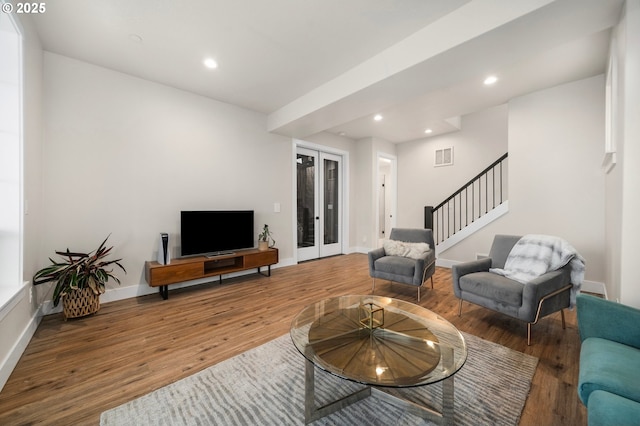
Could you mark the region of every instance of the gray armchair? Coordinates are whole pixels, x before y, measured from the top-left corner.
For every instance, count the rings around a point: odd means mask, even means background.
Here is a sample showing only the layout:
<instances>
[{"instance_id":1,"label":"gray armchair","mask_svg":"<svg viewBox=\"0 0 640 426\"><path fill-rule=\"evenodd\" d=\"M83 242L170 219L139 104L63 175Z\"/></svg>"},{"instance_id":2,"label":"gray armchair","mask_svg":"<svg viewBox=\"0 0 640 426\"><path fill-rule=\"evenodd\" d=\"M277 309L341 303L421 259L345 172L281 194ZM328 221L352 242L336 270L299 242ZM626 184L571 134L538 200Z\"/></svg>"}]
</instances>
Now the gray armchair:
<instances>
[{"instance_id":1,"label":"gray armchair","mask_svg":"<svg viewBox=\"0 0 640 426\"><path fill-rule=\"evenodd\" d=\"M527 345L531 344L531 326L541 318L557 311L561 312L563 329L566 327L563 309L570 306L571 276L571 266L568 264L559 269L548 272L524 284L501 275L489 271L490 268L504 268L509 254L516 243L520 240L521 236L501 235L496 235L493 242L488 258L481 259L452 266L453 289L455 296L459 298L459 317L462 312L462 304L464 300L527 322Z\"/></svg>"},{"instance_id":2,"label":"gray armchair","mask_svg":"<svg viewBox=\"0 0 640 426\"><path fill-rule=\"evenodd\" d=\"M431 277L431 287L433 288L433 275L435 271L435 246L431 229L420 229L392 228L389 238L390 241L409 243L425 243L429 246L427 251L422 250L418 253L411 253L403 255L391 255L385 251L384 247L372 250L368 254L370 275L373 279L372 292L375 291L375 282L376 278L417 286L417 300L420 301L420 289L426 279Z\"/></svg>"}]
</instances>

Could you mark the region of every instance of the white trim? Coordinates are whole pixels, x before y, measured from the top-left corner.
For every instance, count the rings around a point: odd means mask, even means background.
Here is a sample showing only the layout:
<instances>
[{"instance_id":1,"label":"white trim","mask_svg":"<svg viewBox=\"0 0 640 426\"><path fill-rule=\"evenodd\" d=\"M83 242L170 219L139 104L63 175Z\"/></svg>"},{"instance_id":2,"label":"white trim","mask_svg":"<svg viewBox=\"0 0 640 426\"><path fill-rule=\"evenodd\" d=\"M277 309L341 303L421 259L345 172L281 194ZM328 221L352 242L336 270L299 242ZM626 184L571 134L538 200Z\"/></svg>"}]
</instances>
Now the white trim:
<instances>
[{"instance_id":1,"label":"white trim","mask_svg":"<svg viewBox=\"0 0 640 426\"><path fill-rule=\"evenodd\" d=\"M606 74L605 91L605 150L602 166L606 175L613 169L617 162L617 128L616 130L618 110L616 102L616 95L618 88L617 42L615 35L613 35L610 40L609 55Z\"/></svg>"},{"instance_id":2,"label":"white trim","mask_svg":"<svg viewBox=\"0 0 640 426\"><path fill-rule=\"evenodd\" d=\"M28 291L32 291L31 283L28 281L23 283L23 286L19 288L9 288L5 287L0 290L0 295L3 296L4 302L0 306L0 322L4 319L21 300L27 297ZM4 296L6 296L6 299L4 299Z\"/></svg>"},{"instance_id":3,"label":"white trim","mask_svg":"<svg viewBox=\"0 0 640 426\"><path fill-rule=\"evenodd\" d=\"M17 261L16 270L12 270L11 277L7 278L7 282L2 281L2 299L0 299L0 318L3 318L12 309L24 287L24 216L25 212L24 203L24 175L25 171L24 162L24 91L25 78L24 51L24 29L17 15L9 13L2 16L9 20L9 25L13 28L17 41L17 69L11 71L11 75L15 72L16 80L10 79L7 83L16 87L18 93L17 118L18 123L16 128L18 161L17 177L17 200L11 197L10 203L18 202L17 221L17 231L14 227L15 216L11 215L11 227L8 234L17 233L17 244L12 241L9 245L11 250L17 252ZM8 132L13 135L13 125ZM1 4L8 3L3 0ZM13 55L13 42L11 48ZM17 105L11 105L12 109Z\"/></svg>"},{"instance_id":4,"label":"white trim","mask_svg":"<svg viewBox=\"0 0 640 426\"><path fill-rule=\"evenodd\" d=\"M380 159L385 159L391 161L392 196L391 203L391 216L392 214L391 224L389 231L395 227L397 223L397 199L398 189L397 156L378 151L376 157L375 190L376 201L375 203L376 209L379 208L380 200L380 192L378 187L380 180L379 165ZM375 237L374 241L380 239L379 233L380 225L379 215L377 213L374 215L375 219Z\"/></svg>"},{"instance_id":5,"label":"white trim","mask_svg":"<svg viewBox=\"0 0 640 426\"><path fill-rule=\"evenodd\" d=\"M581 287L581 291L598 294L603 295L604 299L608 299L605 284L601 282L594 281L584 280Z\"/></svg>"},{"instance_id":6,"label":"white trim","mask_svg":"<svg viewBox=\"0 0 640 426\"><path fill-rule=\"evenodd\" d=\"M457 232L443 242L436 245L436 255L438 258L440 254L462 241L469 236L506 214L509 210L508 201L505 201L493 209L461 230Z\"/></svg>"},{"instance_id":7,"label":"white trim","mask_svg":"<svg viewBox=\"0 0 640 426\"><path fill-rule=\"evenodd\" d=\"M33 314L30 320L20 336L0 364L0 391L1 391L15 368L21 357L36 331L42 317L41 305Z\"/></svg>"},{"instance_id":8,"label":"white trim","mask_svg":"<svg viewBox=\"0 0 640 426\"><path fill-rule=\"evenodd\" d=\"M436 258L436 266L441 267L448 268L450 269L453 265L461 263L464 263L461 261L453 260L440 258Z\"/></svg>"}]
</instances>

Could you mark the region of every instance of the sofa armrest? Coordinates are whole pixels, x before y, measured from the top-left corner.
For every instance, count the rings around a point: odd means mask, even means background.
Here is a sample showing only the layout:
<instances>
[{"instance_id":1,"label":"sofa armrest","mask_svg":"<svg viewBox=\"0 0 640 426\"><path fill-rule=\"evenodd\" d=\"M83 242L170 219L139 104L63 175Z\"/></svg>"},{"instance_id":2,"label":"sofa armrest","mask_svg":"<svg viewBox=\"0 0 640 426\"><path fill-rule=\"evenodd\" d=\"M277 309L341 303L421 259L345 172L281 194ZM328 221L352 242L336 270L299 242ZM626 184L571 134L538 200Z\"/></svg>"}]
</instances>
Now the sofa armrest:
<instances>
[{"instance_id":1,"label":"sofa armrest","mask_svg":"<svg viewBox=\"0 0 640 426\"><path fill-rule=\"evenodd\" d=\"M491 266L492 262L492 258L485 258L476 260L452 265L452 278L454 293L457 297L461 297L461 292L459 284L459 280L462 276L473 273L480 272L488 272Z\"/></svg>"},{"instance_id":2,"label":"sofa armrest","mask_svg":"<svg viewBox=\"0 0 640 426\"><path fill-rule=\"evenodd\" d=\"M542 299L555 293L555 295L546 299L542 306L539 315L542 317L554 312L570 307L570 294L571 290L570 275L570 270L567 268L560 269L546 273L524 284L522 296L522 306L519 315L520 319L530 322L535 322L538 315L538 307Z\"/></svg>"},{"instance_id":3,"label":"sofa armrest","mask_svg":"<svg viewBox=\"0 0 640 426\"><path fill-rule=\"evenodd\" d=\"M579 294L577 297L577 315L581 341L591 337L597 337L613 341L640 349L640 310L629 306L617 303L586 294Z\"/></svg>"},{"instance_id":4,"label":"sofa armrest","mask_svg":"<svg viewBox=\"0 0 640 426\"><path fill-rule=\"evenodd\" d=\"M456 281L461 277L468 274L478 272L488 272L491 266L492 259L488 258L485 258L476 260L452 265L452 274L454 282Z\"/></svg>"},{"instance_id":5,"label":"sofa armrest","mask_svg":"<svg viewBox=\"0 0 640 426\"><path fill-rule=\"evenodd\" d=\"M422 256L416 259L415 258L416 264L413 281L416 283L422 283L423 278L428 278L425 275L425 271L433 265L435 264L436 259L434 250L430 250Z\"/></svg>"},{"instance_id":6,"label":"sofa armrest","mask_svg":"<svg viewBox=\"0 0 640 426\"><path fill-rule=\"evenodd\" d=\"M380 258L386 255L385 254L384 248L380 247L380 248L375 249L368 252L368 256L369 266L370 273L374 271L375 270L374 265L375 261Z\"/></svg>"},{"instance_id":7,"label":"sofa armrest","mask_svg":"<svg viewBox=\"0 0 640 426\"><path fill-rule=\"evenodd\" d=\"M523 289L523 304L532 304L537 305L541 298L570 284L570 270L563 268L555 271L548 272L526 283Z\"/></svg>"}]
</instances>

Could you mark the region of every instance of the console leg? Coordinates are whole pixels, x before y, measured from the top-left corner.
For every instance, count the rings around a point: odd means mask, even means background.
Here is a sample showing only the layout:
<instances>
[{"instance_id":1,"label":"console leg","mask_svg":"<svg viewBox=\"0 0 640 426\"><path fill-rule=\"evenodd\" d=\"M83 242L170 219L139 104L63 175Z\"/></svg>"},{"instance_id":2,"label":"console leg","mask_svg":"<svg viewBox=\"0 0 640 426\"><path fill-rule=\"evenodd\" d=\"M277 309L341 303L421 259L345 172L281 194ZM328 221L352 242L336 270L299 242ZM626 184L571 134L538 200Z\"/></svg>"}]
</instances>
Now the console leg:
<instances>
[{"instance_id":1,"label":"console leg","mask_svg":"<svg viewBox=\"0 0 640 426\"><path fill-rule=\"evenodd\" d=\"M162 286L159 286L159 292L164 301L168 299L168 286L166 285Z\"/></svg>"},{"instance_id":2,"label":"console leg","mask_svg":"<svg viewBox=\"0 0 640 426\"><path fill-rule=\"evenodd\" d=\"M266 274L262 272L261 271L261 267L259 267L257 268L258 274L269 277L271 276L271 265L267 265L267 267L268 269Z\"/></svg>"}]
</instances>

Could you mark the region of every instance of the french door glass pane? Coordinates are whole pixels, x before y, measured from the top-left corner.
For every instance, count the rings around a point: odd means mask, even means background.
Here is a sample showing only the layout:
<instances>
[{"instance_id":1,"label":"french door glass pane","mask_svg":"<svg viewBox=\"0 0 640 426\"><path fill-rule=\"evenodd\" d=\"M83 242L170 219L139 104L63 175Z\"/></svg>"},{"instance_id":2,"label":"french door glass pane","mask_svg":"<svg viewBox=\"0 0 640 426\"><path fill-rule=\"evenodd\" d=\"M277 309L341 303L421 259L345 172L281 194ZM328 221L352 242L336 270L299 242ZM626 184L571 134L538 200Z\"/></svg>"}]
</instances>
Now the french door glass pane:
<instances>
[{"instance_id":1,"label":"french door glass pane","mask_svg":"<svg viewBox=\"0 0 640 426\"><path fill-rule=\"evenodd\" d=\"M338 161L324 159L324 164L324 238L324 244L333 244L339 242L339 205L338 201L339 175Z\"/></svg>"},{"instance_id":2,"label":"french door glass pane","mask_svg":"<svg viewBox=\"0 0 640 426\"><path fill-rule=\"evenodd\" d=\"M316 171L315 168L315 158L309 155L297 154L297 236L298 248L311 247L315 245L315 239L314 235L315 227L315 191L314 187Z\"/></svg>"}]
</instances>

